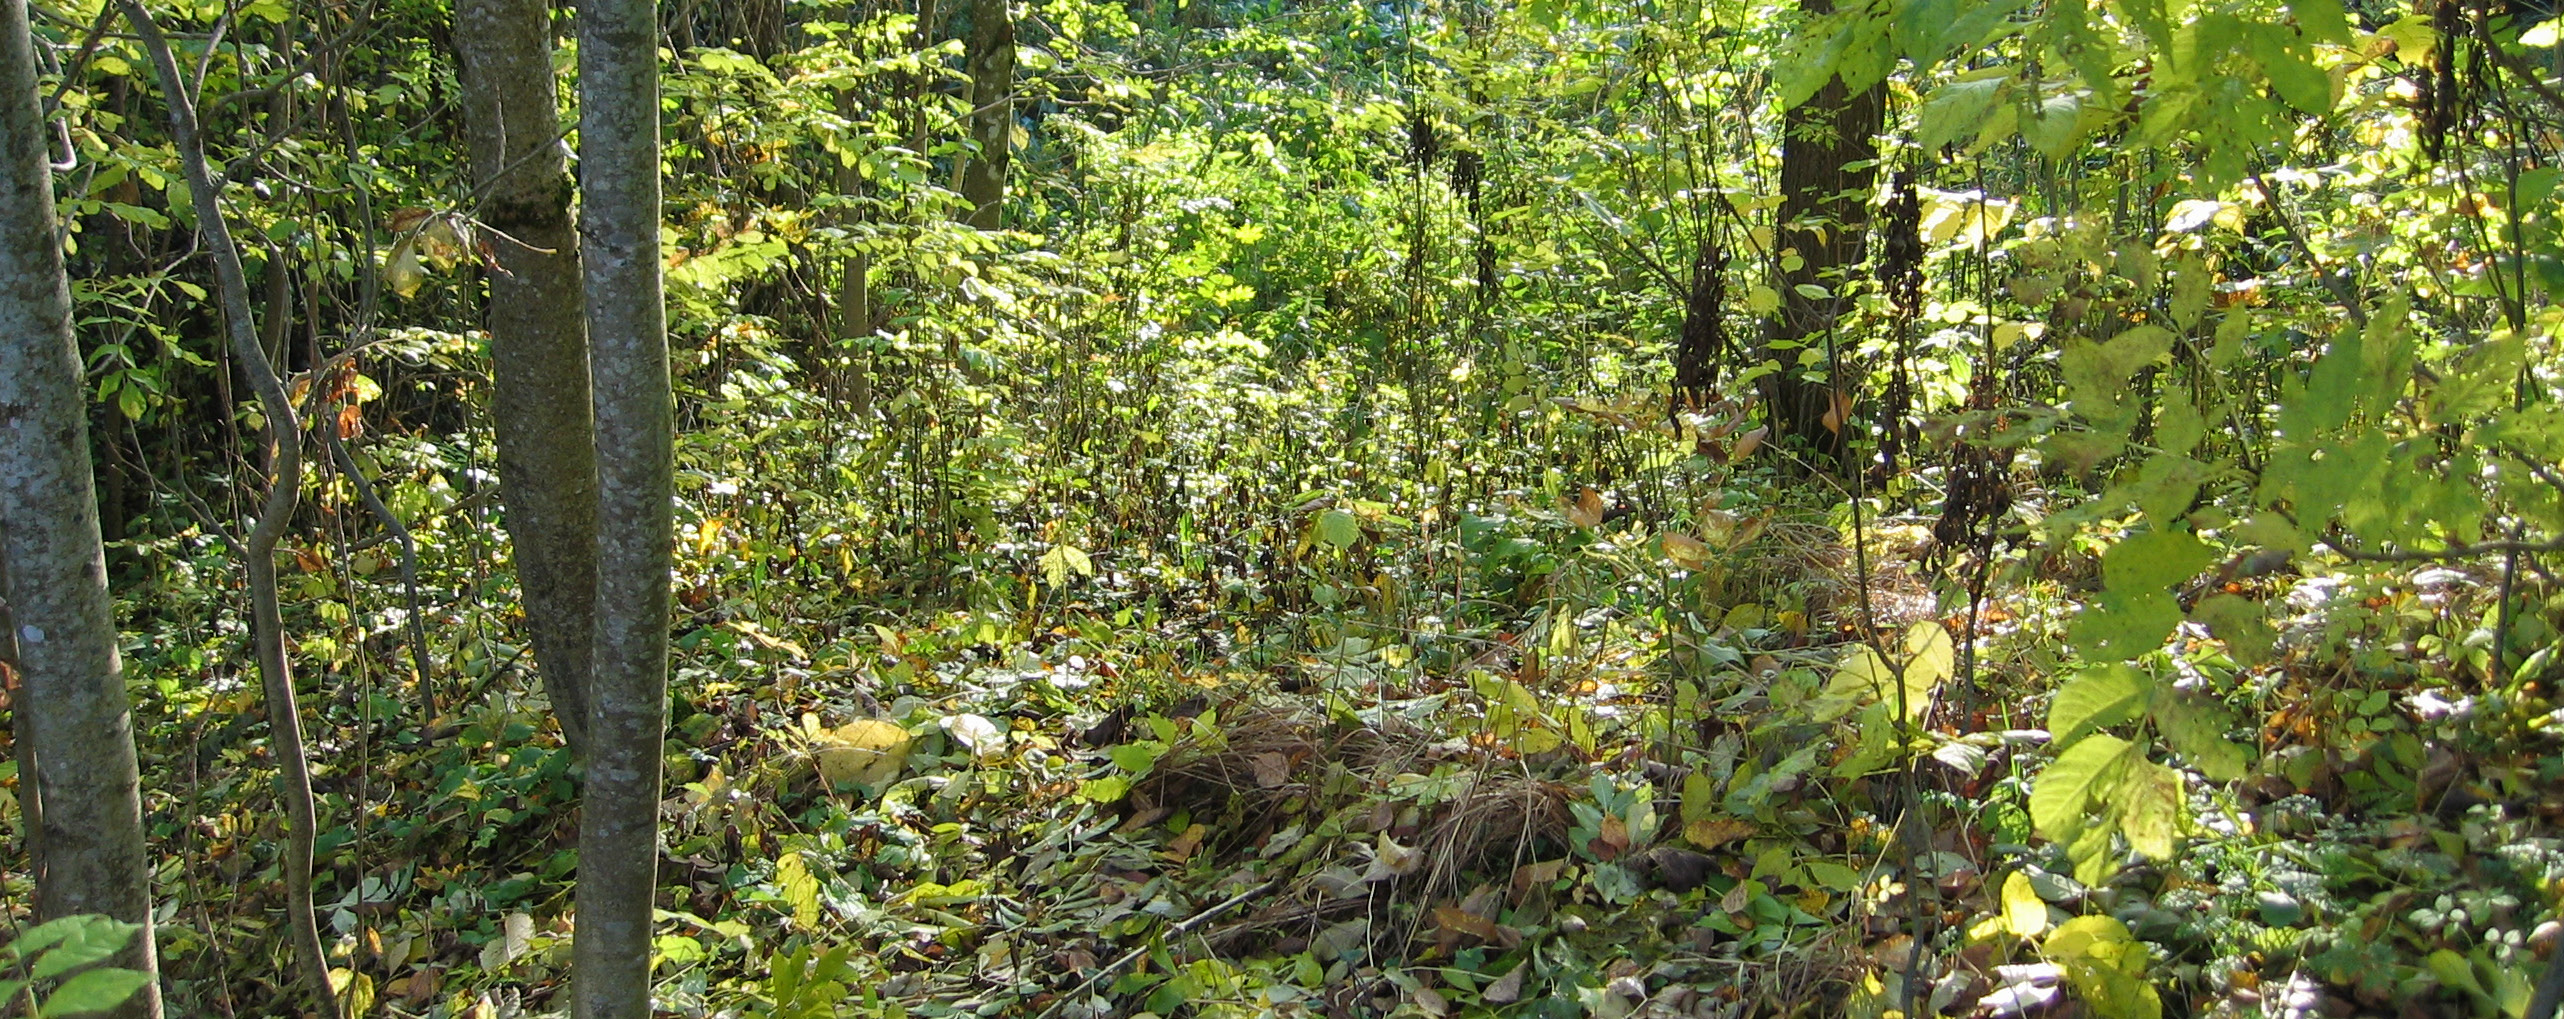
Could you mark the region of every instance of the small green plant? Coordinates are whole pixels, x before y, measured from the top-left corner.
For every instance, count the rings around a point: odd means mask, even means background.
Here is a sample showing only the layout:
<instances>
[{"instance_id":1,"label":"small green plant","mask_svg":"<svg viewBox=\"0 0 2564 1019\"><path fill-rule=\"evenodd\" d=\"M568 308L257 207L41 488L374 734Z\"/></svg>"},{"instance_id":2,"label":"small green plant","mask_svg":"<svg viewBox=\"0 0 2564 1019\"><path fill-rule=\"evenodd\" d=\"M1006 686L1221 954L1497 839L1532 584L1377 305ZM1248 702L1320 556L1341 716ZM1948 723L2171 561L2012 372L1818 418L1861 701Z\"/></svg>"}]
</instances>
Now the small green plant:
<instances>
[{"instance_id":1,"label":"small green plant","mask_svg":"<svg viewBox=\"0 0 2564 1019\"><path fill-rule=\"evenodd\" d=\"M123 1004L151 980L147 973L131 969L97 965L117 956L140 930L139 926L96 915L75 915L51 920L28 930L0 949L0 962L6 962L6 973L0 973L0 1001L23 1002L36 1017L70 1016L99 1013Z\"/></svg>"}]
</instances>

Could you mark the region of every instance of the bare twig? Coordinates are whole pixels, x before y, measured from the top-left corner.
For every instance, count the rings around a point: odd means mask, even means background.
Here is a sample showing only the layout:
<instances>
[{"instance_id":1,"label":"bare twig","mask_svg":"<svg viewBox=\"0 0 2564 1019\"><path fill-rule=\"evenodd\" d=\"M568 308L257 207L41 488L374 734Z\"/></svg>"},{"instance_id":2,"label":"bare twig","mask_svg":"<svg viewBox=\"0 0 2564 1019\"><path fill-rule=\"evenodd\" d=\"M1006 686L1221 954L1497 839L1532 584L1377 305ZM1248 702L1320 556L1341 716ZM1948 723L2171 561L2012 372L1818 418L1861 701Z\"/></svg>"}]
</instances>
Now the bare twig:
<instances>
[{"instance_id":1,"label":"bare twig","mask_svg":"<svg viewBox=\"0 0 2564 1019\"><path fill-rule=\"evenodd\" d=\"M1192 931L1254 897L1265 893L1279 883L1277 879L1269 879L1251 886L1199 912L1167 929L1160 940L1179 937ZM1092 973L1073 990L1056 998L1036 1019L1051 1019L1070 1002L1081 999L1099 982L1122 970L1146 955L1150 947L1145 946L1131 950Z\"/></svg>"},{"instance_id":2,"label":"bare twig","mask_svg":"<svg viewBox=\"0 0 2564 1019\"><path fill-rule=\"evenodd\" d=\"M215 269L232 355L258 395L266 421L265 439L271 468L267 494L243 548L251 595L252 632L289 823L288 844L284 853L289 932L317 1011L329 1019L343 1015L330 981L326 953L318 934L311 881L317 821L308 756L283 637L274 554L299 500L302 471L302 438L293 403L261 344L239 250L221 209L220 186L209 167L192 93L167 40L140 0L117 0L129 23L140 36L163 88L173 140L196 213L197 227Z\"/></svg>"}]
</instances>

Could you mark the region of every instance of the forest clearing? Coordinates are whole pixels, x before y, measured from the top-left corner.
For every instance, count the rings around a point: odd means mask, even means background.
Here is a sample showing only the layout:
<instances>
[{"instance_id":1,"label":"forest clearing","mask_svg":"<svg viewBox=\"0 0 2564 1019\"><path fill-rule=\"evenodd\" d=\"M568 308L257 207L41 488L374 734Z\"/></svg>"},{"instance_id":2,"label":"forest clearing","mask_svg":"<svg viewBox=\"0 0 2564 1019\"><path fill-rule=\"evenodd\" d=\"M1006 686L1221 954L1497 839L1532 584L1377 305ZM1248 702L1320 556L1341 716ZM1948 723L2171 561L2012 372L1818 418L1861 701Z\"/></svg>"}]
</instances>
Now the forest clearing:
<instances>
[{"instance_id":1,"label":"forest clearing","mask_svg":"<svg viewBox=\"0 0 2564 1019\"><path fill-rule=\"evenodd\" d=\"M2564 25L2541 0L671 0L0 0L0 693L12 750L0 767L0 1014L444 1019L1320 1017L2556 1019L2564 993L2564 311Z\"/></svg>"}]
</instances>

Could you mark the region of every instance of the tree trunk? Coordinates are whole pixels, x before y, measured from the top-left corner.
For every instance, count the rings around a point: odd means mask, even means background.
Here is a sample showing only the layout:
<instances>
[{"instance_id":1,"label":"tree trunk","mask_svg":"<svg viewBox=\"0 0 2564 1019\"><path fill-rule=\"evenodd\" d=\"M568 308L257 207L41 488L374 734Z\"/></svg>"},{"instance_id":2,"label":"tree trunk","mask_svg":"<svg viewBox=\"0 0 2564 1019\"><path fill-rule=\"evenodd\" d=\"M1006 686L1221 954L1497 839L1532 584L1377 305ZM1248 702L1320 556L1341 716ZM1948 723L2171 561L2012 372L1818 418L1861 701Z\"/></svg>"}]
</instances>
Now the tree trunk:
<instances>
[{"instance_id":1,"label":"tree trunk","mask_svg":"<svg viewBox=\"0 0 2564 1019\"><path fill-rule=\"evenodd\" d=\"M581 818L575 947L575 1015L581 1019L647 1019L651 1012L649 965L652 940L672 552L672 405L663 304L657 31L653 0L589 0L580 11L581 224L598 470L597 586L589 730Z\"/></svg>"},{"instance_id":2,"label":"tree trunk","mask_svg":"<svg viewBox=\"0 0 2564 1019\"><path fill-rule=\"evenodd\" d=\"M535 658L556 716L573 751L585 753L591 647L595 624L596 457L578 239L570 212L571 187L560 141L549 5L545 0L457 0L455 43L474 175L482 195L477 217L492 230L488 244L499 269L488 277L496 441L509 532Z\"/></svg>"},{"instance_id":3,"label":"tree trunk","mask_svg":"<svg viewBox=\"0 0 2564 1019\"><path fill-rule=\"evenodd\" d=\"M1002 224L1002 210L1014 123L1013 100L1015 39L1008 0L972 0L967 68L972 81L970 131L977 153L965 158L960 191L972 207L966 221L980 229L998 229Z\"/></svg>"},{"instance_id":4,"label":"tree trunk","mask_svg":"<svg viewBox=\"0 0 2564 1019\"><path fill-rule=\"evenodd\" d=\"M1875 183L1876 135L1882 128L1886 101L1883 83L1853 94L1839 77L1830 79L1803 104L1784 111L1778 248L1784 253L1793 249L1802 261L1797 268L1777 267L1774 284L1783 305L1766 324L1764 357L1778 362L1781 370L1761 378L1761 395L1775 440L1810 449L1820 466L1840 465L1850 425L1844 421L1825 422L1838 401L1834 380L1810 378L1798 359L1805 348L1823 349L1841 311L1849 305L1844 292L1850 273L1862 262L1869 199ZM1833 0L1806 0L1801 7L1810 18L1832 12ZM1822 287L1828 296L1813 296L1798 289L1806 283ZM1787 340L1804 346L1777 346Z\"/></svg>"},{"instance_id":5,"label":"tree trunk","mask_svg":"<svg viewBox=\"0 0 2564 1019\"><path fill-rule=\"evenodd\" d=\"M36 907L41 919L94 912L144 927L130 948L112 963L154 974L154 979L112 1014L126 1018L162 1015L136 756L100 537L80 362L72 330L69 292L55 216L25 0L0 0L0 551L20 679L16 734L36 763L36 773L20 777L42 803Z\"/></svg>"}]
</instances>

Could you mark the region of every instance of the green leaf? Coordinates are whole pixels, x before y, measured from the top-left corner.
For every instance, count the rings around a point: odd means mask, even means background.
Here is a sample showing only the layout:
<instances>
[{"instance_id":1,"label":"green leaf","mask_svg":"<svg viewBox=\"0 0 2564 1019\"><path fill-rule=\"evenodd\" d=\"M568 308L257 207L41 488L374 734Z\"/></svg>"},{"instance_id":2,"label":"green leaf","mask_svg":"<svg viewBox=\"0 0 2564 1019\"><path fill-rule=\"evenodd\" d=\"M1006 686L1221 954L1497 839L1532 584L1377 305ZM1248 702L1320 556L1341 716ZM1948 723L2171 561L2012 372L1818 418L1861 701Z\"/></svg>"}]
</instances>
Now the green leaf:
<instances>
[{"instance_id":1,"label":"green leaf","mask_svg":"<svg viewBox=\"0 0 2564 1019\"><path fill-rule=\"evenodd\" d=\"M2220 593L2201 600L2192 610L2191 617L2209 630L2214 637L2225 642L2236 663L2247 666L2260 665L2273 659L2278 635L2267 621L2264 607L2259 602L2236 595Z\"/></svg>"},{"instance_id":2,"label":"green leaf","mask_svg":"<svg viewBox=\"0 0 2564 1019\"><path fill-rule=\"evenodd\" d=\"M23 943L30 940L53 946L36 959L28 973L33 980L44 980L75 969L105 961L124 949L140 927L98 915L80 915L57 919L31 931L21 938L20 952L28 950Z\"/></svg>"},{"instance_id":3,"label":"green leaf","mask_svg":"<svg viewBox=\"0 0 2564 1019\"><path fill-rule=\"evenodd\" d=\"M1923 151L1936 152L1948 144L1975 135L1985 122L2015 68L2006 66L1971 72L1933 90L1917 112L1916 140Z\"/></svg>"},{"instance_id":4,"label":"green leaf","mask_svg":"<svg viewBox=\"0 0 2564 1019\"><path fill-rule=\"evenodd\" d=\"M2051 704L2047 726L2056 747L2072 746L2095 731L2135 720L2144 712L2154 684L2149 676L2126 664L2103 664L2085 668L2056 693Z\"/></svg>"},{"instance_id":5,"label":"green leaf","mask_svg":"<svg viewBox=\"0 0 2564 1019\"><path fill-rule=\"evenodd\" d=\"M1680 816L1685 823L1704 820L1712 816L1717 806L1715 782L1705 773L1696 769L1686 775L1682 786Z\"/></svg>"},{"instance_id":6,"label":"green leaf","mask_svg":"<svg viewBox=\"0 0 2564 1019\"><path fill-rule=\"evenodd\" d=\"M1145 775L1168 749L1164 744L1151 741L1140 741L1115 745L1107 750L1107 755L1116 766L1133 775Z\"/></svg>"},{"instance_id":7,"label":"green leaf","mask_svg":"<svg viewBox=\"0 0 2564 1019\"><path fill-rule=\"evenodd\" d=\"M2197 538L2185 532L2158 529L2123 540L2103 555L2104 586L2111 592L2134 594L2157 593L2191 579L2214 562L2214 552Z\"/></svg>"},{"instance_id":8,"label":"green leaf","mask_svg":"<svg viewBox=\"0 0 2564 1019\"><path fill-rule=\"evenodd\" d=\"M2132 847L2149 859L2162 860L2171 858L2185 815L2182 772L2151 761L2137 760L2131 762L2111 798L2119 816L2121 830L2128 838Z\"/></svg>"},{"instance_id":9,"label":"green leaf","mask_svg":"<svg viewBox=\"0 0 2564 1019\"><path fill-rule=\"evenodd\" d=\"M1902 633L1893 661L1864 644L1843 657L1826 689L1808 703L1811 716L1818 721L1831 721L1872 700L1894 705L1901 683L1903 707L1909 718L1919 718L1929 707L1934 690L1954 673L1955 649L1945 629L1935 622L1923 621L1911 625Z\"/></svg>"},{"instance_id":10,"label":"green leaf","mask_svg":"<svg viewBox=\"0 0 2564 1019\"><path fill-rule=\"evenodd\" d=\"M1351 513L1341 509L1330 509L1320 514L1315 521L1315 533L1320 541L1338 548L1349 548L1360 539L1360 525L1358 519Z\"/></svg>"},{"instance_id":11,"label":"green leaf","mask_svg":"<svg viewBox=\"0 0 2564 1019\"><path fill-rule=\"evenodd\" d=\"M2234 722L2227 709L2204 695L2191 692L2168 692L2167 696L2157 697L2153 709L2156 728L2168 746L2210 781L2223 782L2241 779L2248 767L2248 750L2225 737Z\"/></svg>"},{"instance_id":12,"label":"green leaf","mask_svg":"<svg viewBox=\"0 0 2564 1019\"><path fill-rule=\"evenodd\" d=\"M2083 818L2089 804L2108 795L2124 773L2131 744L2111 735L2094 733L2068 748L2036 776L2029 802L2033 823L2041 833L2056 841L2067 841L2083 830Z\"/></svg>"},{"instance_id":13,"label":"green leaf","mask_svg":"<svg viewBox=\"0 0 2564 1019\"><path fill-rule=\"evenodd\" d=\"M65 1016L101 1012L123 1004L151 980L147 973L121 968L99 968L83 972L65 981L47 998L38 1014L42 1017Z\"/></svg>"},{"instance_id":14,"label":"green leaf","mask_svg":"<svg viewBox=\"0 0 2564 1019\"><path fill-rule=\"evenodd\" d=\"M2348 45L2352 39L2343 4L2338 0L2287 0L2286 7L2305 38L2313 42L2338 45Z\"/></svg>"},{"instance_id":15,"label":"green leaf","mask_svg":"<svg viewBox=\"0 0 2564 1019\"><path fill-rule=\"evenodd\" d=\"M2069 637L2076 648L2087 658L2095 660L2114 660L2130 658L2160 648L2182 618L2177 601L2168 593L2149 592L2130 595L2106 590L2094 603L2083 609L2070 626Z\"/></svg>"}]
</instances>

